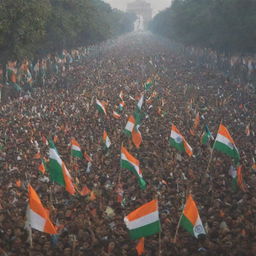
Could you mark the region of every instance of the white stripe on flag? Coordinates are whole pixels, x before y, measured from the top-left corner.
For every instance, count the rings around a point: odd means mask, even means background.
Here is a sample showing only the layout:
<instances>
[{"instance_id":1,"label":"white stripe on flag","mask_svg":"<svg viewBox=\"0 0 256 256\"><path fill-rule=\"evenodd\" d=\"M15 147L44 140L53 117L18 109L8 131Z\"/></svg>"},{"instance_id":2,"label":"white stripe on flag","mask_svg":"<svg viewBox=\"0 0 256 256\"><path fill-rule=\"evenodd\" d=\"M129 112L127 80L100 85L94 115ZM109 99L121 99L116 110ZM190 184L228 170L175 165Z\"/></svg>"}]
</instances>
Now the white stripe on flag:
<instances>
[{"instance_id":1,"label":"white stripe on flag","mask_svg":"<svg viewBox=\"0 0 256 256\"><path fill-rule=\"evenodd\" d=\"M126 126L125 129L131 132L132 132L132 131L134 127L134 123L133 123L129 121L128 121Z\"/></svg>"},{"instance_id":2,"label":"white stripe on flag","mask_svg":"<svg viewBox=\"0 0 256 256\"><path fill-rule=\"evenodd\" d=\"M171 138L173 138L177 143L181 143L183 140L181 136L179 136L181 135L172 130L171 133Z\"/></svg>"},{"instance_id":3,"label":"white stripe on flag","mask_svg":"<svg viewBox=\"0 0 256 256\"><path fill-rule=\"evenodd\" d=\"M29 222L32 228L33 228L40 231L44 232L44 228L46 223L46 219L45 219L33 211L32 209L28 208L28 210L27 214Z\"/></svg>"},{"instance_id":4,"label":"white stripe on flag","mask_svg":"<svg viewBox=\"0 0 256 256\"><path fill-rule=\"evenodd\" d=\"M77 151L81 151L80 147L76 146L77 145L72 145L72 150Z\"/></svg>"},{"instance_id":5,"label":"white stripe on flag","mask_svg":"<svg viewBox=\"0 0 256 256\"><path fill-rule=\"evenodd\" d=\"M233 150L234 148L234 147L232 143L229 139L224 136L220 134L218 134L216 138L216 142L217 141L224 144Z\"/></svg>"},{"instance_id":6,"label":"white stripe on flag","mask_svg":"<svg viewBox=\"0 0 256 256\"><path fill-rule=\"evenodd\" d=\"M62 161L60 157L56 151L55 149L51 148L50 147L49 154L50 159L53 159L57 161L62 168Z\"/></svg>"},{"instance_id":7,"label":"white stripe on flag","mask_svg":"<svg viewBox=\"0 0 256 256\"><path fill-rule=\"evenodd\" d=\"M127 227L130 230L136 229L147 225L153 223L157 221L159 221L159 212L157 211L154 212L149 214L132 221L129 221L126 217L124 220Z\"/></svg>"}]
</instances>

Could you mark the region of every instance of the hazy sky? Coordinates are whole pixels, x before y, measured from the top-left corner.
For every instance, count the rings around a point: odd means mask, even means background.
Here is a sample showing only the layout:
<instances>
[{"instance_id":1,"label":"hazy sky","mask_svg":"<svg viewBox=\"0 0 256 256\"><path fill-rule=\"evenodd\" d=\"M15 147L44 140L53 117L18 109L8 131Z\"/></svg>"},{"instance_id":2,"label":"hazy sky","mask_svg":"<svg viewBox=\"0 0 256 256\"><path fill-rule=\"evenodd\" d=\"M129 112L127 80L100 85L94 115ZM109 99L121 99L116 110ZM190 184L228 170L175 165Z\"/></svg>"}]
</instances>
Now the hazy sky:
<instances>
[{"instance_id":1,"label":"hazy sky","mask_svg":"<svg viewBox=\"0 0 256 256\"><path fill-rule=\"evenodd\" d=\"M165 8L169 7L172 1L173 0L145 0L146 2L151 3L152 8L153 10L153 14L155 14L161 10L165 9ZM117 8L123 10L127 9L126 8L127 3L135 1L133 0L102 0L110 4L113 8Z\"/></svg>"}]
</instances>

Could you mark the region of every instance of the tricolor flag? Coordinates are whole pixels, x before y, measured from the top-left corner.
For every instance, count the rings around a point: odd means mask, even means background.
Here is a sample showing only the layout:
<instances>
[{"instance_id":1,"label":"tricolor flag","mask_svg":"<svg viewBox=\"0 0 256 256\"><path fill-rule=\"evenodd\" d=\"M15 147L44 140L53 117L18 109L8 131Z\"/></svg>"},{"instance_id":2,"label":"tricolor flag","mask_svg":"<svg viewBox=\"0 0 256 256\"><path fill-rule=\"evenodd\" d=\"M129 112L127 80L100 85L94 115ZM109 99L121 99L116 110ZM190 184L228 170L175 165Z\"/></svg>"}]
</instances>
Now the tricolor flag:
<instances>
[{"instance_id":1,"label":"tricolor flag","mask_svg":"<svg viewBox=\"0 0 256 256\"><path fill-rule=\"evenodd\" d=\"M250 122L246 127L245 132L246 136L250 136Z\"/></svg>"},{"instance_id":2,"label":"tricolor flag","mask_svg":"<svg viewBox=\"0 0 256 256\"><path fill-rule=\"evenodd\" d=\"M153 84L152 80L149 78L146 82L144 88L146 89L144 90L149 90Z\"/></svg>"},{"instance_id":3,"label":"tricolor flag","mask_svg":"<svg viewBox=\"0 0 256 256\"><path fill-rule=\"evenodd\" d=\"M124 98L123 92L122 90L119 95L119 97L123 102L123 96Z\"/></svg>"},{"instance_id":4,"label":"tricolor flag","mask_svg":"<svg viewBox=\"0 0 256 256\"><path fill-rule=\"evenodd\" d=\"M121 117L121 115L115 111L113 111L113 117L117 119L120 119Z\"/></svg>"},{"instance_id":5,"label":"tricolor flag","mask_svg":"<svg viewBox=\"0 0 256 256\"><path fill-rule=\"evenodd\" d=\"M189 195L186 202L181 218L180 225L186 230L197 238L198 238L198 236L202 234L206 234L206 233L202 224L202 222L200 218L196 204L192 198L192 197L193 196Z\"/></svg>"},{"instance_id":6,"label":"tricolor flag","mask_svg":"<svg viewBox=\"0 0 256 256\"><path fill-rule=\"evenodd\" d=\"M191 157L193 153L192 150L192 149L185 139L181 134L174 124L172 124L170 139L169 143L170 143L171 146L175 147L178 151L183 152L185 152Z\"/></svg>"},{"instance_id":7,"label":"tricolor flag","mask_svg":"<svg viewBox=\"0 0 256 256\"><path fill-rule=\"evenodd\" d=\"M204 145L208 144L209 140L212 139L212 140L214 139L210 131L209 130L208 126L206 125L203 133L201 139L201 143Z\"/></svg>"},{"instance_id":8,"label":"tricolor flag","mask_svg":"<svg viewBox=\"0 0 256 256\"><path fill-rule=\"evenodd\" d=\"M73 137L71 140L71 156L76 157L82 159L83 157L83 156L80 145L79 144Z\"/></svg>"},{"instance_id":9,"label":"tricolor flag","mask_svg":"<svg viewBox=\"0 0 256 256\"><path fill-rule=\"evenodd\" d=\"M235 145L234 141L229 133L227 129L224 125L220 124L217 136L214 143L213 148L214 149L216 149L221 152L235 159L237 163L239 161L240 157L238 150Z\"/></svg>"},{"instance_id":10,"label":"tricolor flag","mask_svg":"<svg viewBox=\"0 0 256 256\"><path fill-rule=\"evenodd\" d=\"M195 118L193 126L190 130L191 135L195 136L196 129L198 128L200 120L200 116L199 112L198 112Z\"/></svg>"},{"instance_id":11,"label":"tricolor flag","mask_svg":"<svg viewBox=\"0 0 256 256\"><path fill-rule=\"evenodd\" d=\"M29 203L27 210L26 219L27 217L27 222L30 226L30 227L35 229L39 231L51 234L57 234L56 228L55 227L52 223L49 217L49 213L47 209L44 208L39 197L36 192L32 187L31 185L28 185L28 189Z\"/></svg>"},{"instance_id":12,"label":"tricolor flag","mask_svg":"<svg viewBox=\"0 0 256 256\"><path fill-rule=\"evenodd\" d=\"M99 112L104 113L106 115L107 114L106 111L104 104L102 103L97 99L96 100L96 106Z\"/></svg>"},{"instance_id":13,"label":"tricolor flag","mask_svg":"<svg viewBox=\"0 0 256 256\"><path fill-rule=\"evenodd\" d=\"M47 169L49 171L50 175L50 180L62 186L65 186L66 191L68 191L71 195L75 194L75 190L74 186L72 182L72 179L64 163L60 157L56 148L53 142L49 141L50 148L49 151L49 156L50 160L48 164Z\"/></svg>"},{"instance_id":14,"label":"tricolor flag","mask_svg":"<svg viewBox=\"0 0 256 256\"><path fill-rule=\"evenodd\" d=\"M127 148L122 147L121 150L121 168L127 169L131 171L137 176L139 184L141 189L145 189L146 187L146 183L144 179L143 180L142 172L139 166L139 161L129 153L126 149Z\"/></svg>"},{"instance_id":15,"label":"tricolor flag","mask_svg":"<svg viewBox=\"0 0 256 256\"><path fill-rule=\"evenodd\" d=\"M111 143L106 131L107 130L104 130L103 135L103 141L107 149L110 147Z\"/></svg>"},{"instance_id":16,"label":"tricolor flag","mask_svg":"<svg viewBox=\"0 0 256 256\"><path fill-rule=\"evenodd\" d=\"M131 135L135 125L135 119L133 115L132 114L129 118L124 130L124 133L129 136Z\"/></svg>"},{"instance_id":17,"label":"tricolor flag","mask_svg":"<svg viewBox=\"0 0 256 256\"><path fill-rule=\"evenodd\" d=\"M42 172L44 175L46 171L46 167L44 159L42 159L41 162L40 167L39 165L38 170Z\"/></svg>"},{"instance_id":18,"label":"tricolor flag","mask_svg":"<svg viewBox=\"0 0 256 256\"><path fill-rule=\"evenodd\" d=\"M119 110L122 111L123 111L124 105L125 107L125 102L123 101L122 100L119 104Z\"/></svg>"},{"instance_id":19,"label":"tricolor flag","mask_svg":"<svg viewBox=\"0 0 256 256\"><path fill-rule=\"evenodd\" d=\"M236 192L239 187L243 192L247 192L246 191L243 181L242 172L242 166L240 165L238 166L236 167L238 168L234 168L232 165L230 169L230 174L232 178L232 189Z\"/></svg>"},{"instance_id":20,"label":"tricolor flag","mask_svg":"<svg viewBox=\"0 0 256 256\"><path fill-rule=\"evenodd\" d=\"M161 230L159 215L158 206L158 201L156 200L152 200L152 201L143 205L134 211L132 212L124 218L124 221L129 231L130 237L135 240L143 237L147 237L155 234L160 232Z\"/></svg>"},{"instance_id":21,"label":"tricolor flag","mask_svg":"<svg viewBox=\"0 0 256 256\"><path fill-rule=\"evenodd\" d=\"M133 130L132 133L132 140L134 144L136 147L137 148L139 148L142 142L142 138L141 134L139 130L139 125L135 125Z\"/></svg>"},{"instance_id":22,"label":"tricolor flag","mask_svg":"<svg viewBox=\"0 0 256 256\"><path fill-rule=\"evenodd\" d=\"M142 94L137 104L137 110L140 111L141 111L144 99L144 94Z\"/></svg>"}]
</instances>

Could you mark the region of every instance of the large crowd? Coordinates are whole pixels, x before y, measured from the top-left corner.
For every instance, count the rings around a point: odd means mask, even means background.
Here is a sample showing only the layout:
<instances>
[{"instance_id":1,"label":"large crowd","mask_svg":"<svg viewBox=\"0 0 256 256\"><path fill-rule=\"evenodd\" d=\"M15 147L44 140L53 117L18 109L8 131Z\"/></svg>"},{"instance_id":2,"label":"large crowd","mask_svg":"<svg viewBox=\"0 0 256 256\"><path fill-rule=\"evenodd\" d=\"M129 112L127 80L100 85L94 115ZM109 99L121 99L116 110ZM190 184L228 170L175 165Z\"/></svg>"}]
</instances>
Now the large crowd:
<instances>
[{"instance_id":1,"label":"large crowd","mask_svg":"<svg viewBox=\"0 0 256 256\"><path fill-rule=\"evenodd\" d=\"M177 51L168 42L146 33L124 35L117 39L103 44L80 60L69 65L64 72L69 79L58 80L60 86L51 86L51 81L13 99L9 99L0 106L1 127L0 132L0 255L16 256L24 255L43 256L64 255L89 256L136 255L136 241L131 240L123 220L126 215L145 203L158 198L162 231L160 235L154 235L145 239L145 255L180 256L208 255L213 256L256 256L256 171L253 167L256 156L255 128L256 124L256 97L254 89L245 82L230 79L224 74L198 64L195 59L185 52ZM211 153L210 145L202 145L200 137L206 124L215 137L221 121L228 128L239 150L246 192L232 190L232 179L228 172L233 163L229 157L215 151L207 173L206 171ZM73 196L67 193L64 188L51 182L47 173L43 174L37 169L42 160L34 158L39 150L42 157L47 158L49 148L44 138L54 138L55 144L79 191L86 186L95 193L95 199L77 193ZM49 209L50 218L58 228L58 235L53 236L34 230L32 232L32 247L30 246L29 233L25 227L28 198L27 183L32 185L39 195L44 206ZM191 193L196 202L207 234L198 240L180 227L176 242L174 236L186 198ZM139 95L145 92L145 100L142 109L144 116L140 129L144 141L138 150L123 132L129 115L133 113ZM146 191L140 189L135 177L131 172L120 168L120 153L122 144L139 160L144 179L147 183ZM194 150L192 157L180 153L169 145L170 127L173 122ZM82 148L92 159L91 167L86 160L71 161L69 144L72 137L76 138ZM119 93L123 91L125 106L120 119L115 119L112 114L120 102ZM101 138L105 128L112 144L107 152L103 147ZM189 132L198 111L200 115L200 124L194 136ZM96 99L103 101L107 109L107 116L103 115L96 110ZM117 190L121 186L124 192L122 204L117 201ZM153 84L149 91L144 91L144 84L151 77ZM250 133L244 131L250 127Z\"/></svg>"}]
</instances>

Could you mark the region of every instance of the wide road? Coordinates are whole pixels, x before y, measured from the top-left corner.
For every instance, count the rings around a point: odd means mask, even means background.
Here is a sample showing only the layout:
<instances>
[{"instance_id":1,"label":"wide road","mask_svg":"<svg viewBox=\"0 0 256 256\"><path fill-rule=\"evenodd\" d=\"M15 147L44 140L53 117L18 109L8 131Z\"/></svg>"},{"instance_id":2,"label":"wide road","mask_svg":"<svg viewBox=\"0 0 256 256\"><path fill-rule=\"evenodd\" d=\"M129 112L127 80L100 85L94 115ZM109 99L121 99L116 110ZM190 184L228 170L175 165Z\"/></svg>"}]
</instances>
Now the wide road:
<instances>
[{"instance_id":1,"label":"wide road","mask_svg":"<svg viewBox=\"0 0 256 256\"><path fill-rule=\"evenodd\" d=\"M123 218L142 205L156 198L158 199L161 228L162 232L145 238L145 255L157 256L199 255L228 256L256 255L255 227L256 183L255 169L252 168L256 153L255 141L256 113L256 103L255 96L247 86L226 79L222 73L212 71L200 65L192 55L186 56L178 46L148 33L141 32L129 34L102 44L92 50L90 57L80 64L74 66L68 88L39 88L29 97L17 99L1 107L0 112L1 123L0 138L1 149L0 154L1 167L0 172L0 247L10 255L66 255L107 256L136 255L136 241L131 240ZM58 236L52 237L47 234L32 229L33 248L29 247L28 234L24 228L28 201L27 190L28 182L37 191L43 204L49 211L52 222L58 226ZM201 138L206 124L215 139L220 123L227 128L240 154L240 163L242 167L243 185L235 187L235 178L229 174L230 169L236 175L236 167L231 157L212 149L213 139L206 145L202 145ZM58 153L70 172L77 192L74 196L68 194L63 187L50 182L48 173L43 174L37 169L44 159L49 160L49 148L46 138L54 140ZM190 213L190 228L191 234L180 226L175 242L174 237L186 199L190 193L196 203L206 234L195 238L192 229L196 216ZM143 93L144 99L140 113L139 131L142 137L142 143L139 148L135 147L132 139L123 132L129 117L136 112L138 102ZM138 161L131 159L140 169L140 176L148 184L145 190L141 190L138 177L135 173L120 167L121 146L125 147ZM171 130L173 123L193 150L192 157L169 145ZM82 150L92 157L92 162L71 157L69 143L74 136ZM95 100L99 100L106 109L106 114L98 112ZM104 129L111 142L110 148L106 149L103 140ZM147 91L144 86L150 78L153 84ZM117 120L113 115L114 110L121 117ZM119 106L121 102L125 105L121 111ZM41 157L34 158L38 150ZM197 115L199 122L194 122ZM87 188L91 191L86 195Z\"/></svg>"}]
</instances>

